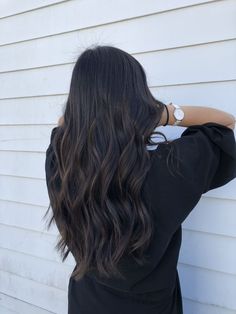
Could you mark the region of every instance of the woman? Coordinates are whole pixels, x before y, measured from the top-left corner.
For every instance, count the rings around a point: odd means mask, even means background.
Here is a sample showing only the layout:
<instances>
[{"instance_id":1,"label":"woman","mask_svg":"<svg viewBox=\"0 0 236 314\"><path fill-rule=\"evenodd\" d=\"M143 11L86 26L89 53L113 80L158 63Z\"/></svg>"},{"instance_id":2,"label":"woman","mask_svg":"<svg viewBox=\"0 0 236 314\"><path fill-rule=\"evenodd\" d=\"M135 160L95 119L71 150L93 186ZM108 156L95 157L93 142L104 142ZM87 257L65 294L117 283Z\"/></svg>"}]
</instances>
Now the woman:
<instances>
[{"instance_id":1,"label":"woman","mask_svg":"<svg viewBox=\"0 0 236 314\"><path fill-rule=\"evenodd\" d=\"M167 105L154 98L147 85L145 72L139 62L128 53L112 46L98 46L85 50L79 57L73 69L69 93L64 113L57 127L53 128L45 162L46 179L50 203L52 216L47 228L54 220L60 233L60 239L56 247L61 253L64 261L70 251L74 257L76 264L69 281L68 298L68 314L92 314L96 313L109 314L131 313L140 314L183 314L182 299L177 264L181 241L181 224L199 201L203 193L226 184L236 177L236 146L234 134L235 120L232 114L206 107L176 106L171 103ZM159 126L168 124L187 127L179 138L169 142L163 133L157 130ZM161 136L165 139L156 143L151 140L153 135Z\"/></svg>"}]
</instances>

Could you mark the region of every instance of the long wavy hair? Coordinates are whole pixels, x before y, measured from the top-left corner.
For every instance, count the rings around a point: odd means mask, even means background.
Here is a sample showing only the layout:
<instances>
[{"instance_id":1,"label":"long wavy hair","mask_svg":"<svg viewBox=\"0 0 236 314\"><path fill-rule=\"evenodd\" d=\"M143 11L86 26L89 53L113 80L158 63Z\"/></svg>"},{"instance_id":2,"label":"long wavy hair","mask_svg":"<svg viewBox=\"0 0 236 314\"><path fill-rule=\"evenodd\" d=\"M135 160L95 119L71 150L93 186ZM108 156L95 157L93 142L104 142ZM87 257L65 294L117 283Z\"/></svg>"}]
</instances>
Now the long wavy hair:
<instances>
[{"instance_id":1,"label":"long wavy hair","mask_svg":"<svg viewBox=\"0 0 236 314\"><path fill-rule=\"evenodd\" d=\"M69 92L63 114L64 122L56 128L46 155L46 169L50 169L50 176L46 172L48 192L50 203L44 218L52 207L51 216L47 229L54 220L60 232L60 238L56 246L64 261L70 251L74 256L77 266L72 274L76 279L80 279L90 270L95 269L102 275L108 277L112 275L122 276L117 267L119 261L124 254L130 254L141 265L145 262L144 253L152 238L154 230L152 213L145 205L142 195L143 183L151 165L151 158L146 146L157 145L152 140L151 135L159 134L164 137L163 143L168 143L164 134L156 130L161 118L164 108L164 104L153 96L148 88L145 71L141 65L133 56L122 50L113 46L97 45L86 49L79 56L73 68Z\"/></svg>"}]
</instances>

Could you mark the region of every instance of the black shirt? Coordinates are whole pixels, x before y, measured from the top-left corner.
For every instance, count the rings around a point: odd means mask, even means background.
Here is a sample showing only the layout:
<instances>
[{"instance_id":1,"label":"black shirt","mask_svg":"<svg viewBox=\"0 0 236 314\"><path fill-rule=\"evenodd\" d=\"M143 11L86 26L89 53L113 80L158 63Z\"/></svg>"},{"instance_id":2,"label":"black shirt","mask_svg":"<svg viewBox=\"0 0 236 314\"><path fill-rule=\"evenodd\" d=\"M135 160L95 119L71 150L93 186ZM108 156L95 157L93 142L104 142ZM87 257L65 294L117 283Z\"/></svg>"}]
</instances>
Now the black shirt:
<instances>
[{"instance_id":1,"label":"black shirt","mask_svg":"<svg viewBox=\"0 0 236 314\"><path fill-rule=\"evenodd\" d=\"M150 150L152 164L144 183L143 190L145 202L154 213L155 235L147 251L150 257L147 264L141 267L130 257L124 255L119 264L119 269L125 276L125 280L113 278L106 279L102 278L95 272L90 272L78 282L70 276L68 291L68 314L123 314L127 313L144 314L183 314L181 290L177 266L182 237L182 223L198 202L203 194L210 190L224 185L236 177L236 144L233 130L218 123L209 122L201 125L193 125L185 129L180 137L168 144L159 144L156 150ZM173 160L175 165L178 164L178 170L182 175L172 175L167 165L167 156ZM45 171L47 181L50 175L50 157L51 145L49 145L46 154ZM52 129L51 139L57 128Z\"/></svg>"}]
</instances>

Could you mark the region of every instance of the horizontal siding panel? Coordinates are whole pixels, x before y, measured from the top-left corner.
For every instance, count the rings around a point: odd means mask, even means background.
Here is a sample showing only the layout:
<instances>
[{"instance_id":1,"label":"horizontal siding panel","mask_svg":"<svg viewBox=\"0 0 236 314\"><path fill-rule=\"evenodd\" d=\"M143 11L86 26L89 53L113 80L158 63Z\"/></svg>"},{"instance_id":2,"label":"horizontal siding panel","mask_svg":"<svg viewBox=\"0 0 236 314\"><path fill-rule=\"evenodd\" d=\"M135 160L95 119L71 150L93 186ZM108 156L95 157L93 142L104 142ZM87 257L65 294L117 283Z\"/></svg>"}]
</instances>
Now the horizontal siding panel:
<instances>
[{"instance_id":1,"label":"horizontal siding panel","mask_svg":"<svg viewBox=\"0 0 236 314\"><path fill-rule=\"evenodd\" d=\"M42 284L48 286L60 289L67 291L69 280L70 275L73 271L73 267L62 263L57 263L47 260L17 252L13 251L7 250L0 248L0 253L2 257L0 260L0 269L5 272L17 275L34 281Z\"/></svg>"},{"instance_id":2,"label":"horizontal siding panel","mask_svg":"<svg viewBox=\"0 0 236 314\"><path fill-rule=\"evenodd\" d=\"M74 64L67 65L63 65L43 68L13 72L5 73L0 75L0 84L2 88L0 92L0 98L14 97L35 96L57 94L68 93L71 76ZM56 83L55 82L55 77L57 78Z\"/></svg>"},{"instance_id":3,"label":"horizontal siding panel","mask_svg":"<svg viewBox=\"0 0 236 314\"><path fill-rule=\"evenodd\" d=\"M9 273L0 270L0 275L1 279L0 284L0 290L1 292L11 296L17 298L34 305L53 312L59 314L65 314L67 309L67 294L64 290L58 289L44 285L28 279ZM17 288L20 287L20 289Z\"/></svg>"},{"instance_id":4,"label":"horizontal siding panel","mask_svg":"<svg viewBox=\"0 0 236 314\"><path fill-rule=\"evenodd\" d=\"M0 18L5 18L12 15L19 14L20 14L27 11L43 7L44 6L50 5L66 1L64 0L33 0L35 1L29 0L20 1L18 0L1 0L1 5Z\"/></svg>"},{"instance_id":5,"label":"horizontal siding panel","mask_svg":"<svg viewBox=\"0 0 236 314\"><path fill-rule=\"evenodd\" d=\"M209 191L210 192L205 193L205 195L213 198L216 197L217 199L221 199L236 200L236 193L235 195L236 187L236 179L234 179L230 181L230 182L223 186Z\"/></svg>"},{"instance_id":6,"label":"horizontal siding panel","mask_svg":"<svg viewBox=\"0 0 236 314\"><path fill-rule=\"evenodd\" d=\"M186 298L195 300L201 302L201 303L212 304L231 310L236 310L236 301L235 297L236 293L236 277L225 273L213 271L184 264L178 263L178 270L180 279L180 283L182 288L182 296Z\"/></svg>"},{"instance_id":7,"label":"horizontal siding panel","mask_svg":"<svg viewBox=\"0 0 236 314\"><path fill-rule=\"evenodd\" d=\"M36 97L12 99L8 99L0 100L0 124L4 125L4 127L8 124L13 125L18 124L23 125L27 125L31 124L33 125L52 124L57 122L62 113L62 110L66 100L67 95L53 95L55 96ZM12 114L14 111L14 115ZM236 80L235 85L236 87Z\"/></svg>"},{"instance_id":8,"label":"horizontal siding panel","mask_svg":"<svg viewBox=\"0 0 236 314\"><path fill-rule=\"evenodd\" d=\"M53 65L73 62L81 51L81 46L87 46L97 41L102 41L109 42L132 54L163 49L166 49L214 41L236 38L236 24L235 20L236 10L235 2L231 0L226 7L223 1L216 2L209 4L211 12L211 22L209 28L209 12L206 5L195 6L173 11L169 11L162 14L152 15L119 22L72 32L4 46L0 50L0 72ZM219 20L224 20L224 23L219 23ZM53 54L47 52L53 50ZM165 31L158 31L165 29Z\"/></svg>"},{"instance_id":9,"label":"horizontal siding panel","mask_svg":"<svg viewBox=\"0 0 236 314\"><path fill-rule=\"evenodd\" d=\"M52 223L48 231L46 228L46 224L48 220L51 216L51 207L50 210L50 214L44 220L43 217L46 213L47 207L33 205L29 204L0 200L0 223L6 225L19 227L25 229L41 232L46 232L56 236L58 235L58 229L54 223ZM18 215L20 211L21 215Z\"/></svg>"},{"instance_id":10,"label":"horizontal siding panel","mask_svg":"<svg viewBox=\"0 0 236 314\"><path fill-rule=\"evenodd\" d=\"M33 153L17 151L1 151L0 158L0 174L4 175L19 176L31 178L45 178L44 168L45 162L45 153Z\"/></svg>"},{"instance_id":11,"label":"horizontal siding panel","mask_svg":"<svg viewBox=\"0 0 236 314\"><path fill-rule=\"evenodd\" d=\"M45 233L36 232L31 230L21 229L16 227L6 226L0 223L0 246L2 249L6 249L19 252L24 253L28 255L41 258L50 261L58 262L60 265L62 262L61 258L58 252L54 248L56 243L57 238L55 236ZM73 266L75 262L72 254L70 253L68 257L64 262L65 264ZM9 234L11 235L9 238Z\"/></svg>"},{"instance_id":12,"label":"horizontal siding panel","mask_svg":"<svg viewBox=\"0 0 236 314\"><path fill-rule=\"evenodd\" d=\"M19 126L15 125L6 127L5 125L0 126L0 150L25 151L41 152L45 152L49 144L51 131L55 125L25 125Z\"/></svg>"},{"instance_id":13,"label":"horizontal siding panel","mask_svg":"<svg viewBox=\"0 0 236 314\"><path fill-rule=\"evenodd\" d=\"M233 310L229 310L225 308L220 307L213 304L205 304L198 302L185 298L183 298L183 307L184 313L189 314L187 313L196 314L235 314L235 311Z\"/></svg>"},{"instance_id":14,"label":"horizontal siding panel","mask_svg":"<svg viewBox=\"0 0 236 314\"><path fill-rule=\"evenodd\" d=\"M236 275L236 238L212 234L205 232L194 231L184 229L182 237L183 241L181 249L179 258L179 262L191 265L209 269L229 274Z\"/></svg>"},{"instance_id":15,"label":"horizontal siding panel","mask_svg":"<svg viewBox=\"0 0 236 314\"><path fill-rule=\"evenodd\" d=\"M19 314L16 312L11 310L6 308L6 307L0 305L0 313L5 314Z\"/></svg>"},{"instance_id":16,"label":"horizontal siding panel","mask_svg":"<svg viewBox=\"0 0 236 314\"><path fill-rule=\"evenodd\" d=\"M154 86L167 85L214 81L231 80L236 79L236 69L235 65L236 45L236 40L214 43L203 45L173 49L165 51L150 52L138 55L137 59L144 67L147 74L148 85L152 87ZM71 64L49 67L0 74L0 83L1 87L0 94L0 98L33 96L57 94L68 93L74 63ZM55 77L57 77L57 84L55 84Z\"/></svg>"},{"instance_id":17,"label":"horizontal siding panel","mask_svg":"<svg viewBox=\"0 0 236 314\"><path fill-rule=\"evenodd\" d=\"M30 204L44 206L49 206L49 201L46 187L45 180L38 179L34 179L22 177L16 177L6 176L0 175L0 199L9 200Z\"/></svg>"},{"instance_id":18,"label":"horizontal siding panel","mask_svg":"<svg viewBox=\"0 0 236 314\"><path fill-rule=\"evenodd\" d=\"M182 84L162 86L155 87L151 88L152 93L159 99L159 98L164 101L172 101L180 105L191 105L212 107L220 109L224 108L224 110L233 114L236 115L236 106L232 106L232 103L236 103L236 80L232 81L216 82L191 84ZM174 126L166 126L172 128Z\"/></svg>"},{"instance_id":19,"label":"horizontal siding panel","mask_svg":"<svg viewBox=\"0 0 236 314\"><path fill-rule=\"evenodd\" d=\"M0 293L0 304L3 304L5 308L9 309L9 311L13 311L13 313L22 314L55 314L55 312L48 311L18 299L14 297L12 297L2 293ZM7 314L7 312L0 312L2 314Z\"/></svg>"},{"instance_id":20,"label":"horizontal siding panel","mask_svg":"<svg viewBox=\"0 0 236 314\"><path fill-rule=\"evenodd\" d=\"M236 221L235 216L236 200L230 200L217 198L213 198L205 196L202 196L201 201L198 203L185 220L182 225L183 229L193 230L212 233L213 234L223 235L227 235L232 237L236 237Z\"/></svg>"},{"instance_id":21,"label":"horizontal siding panel","mask_svg":"<svg viewBox=\"0 0 236 314\"><path fill-rule=\"evenodd\" d=\"M0 20L0 29L8 29L8 32L2 32L0 35L0 45L56 34L71 31L77 29L85 28L113 22L125 19L130 19L139 16L175 9L192 5L211 2L211 0L180 0L152 1L148 1L144 6L142 1L130 0L127 2L126 0L114 1L111 6L109 0L99 0L99 10L94 10L98 4L96 0L90 0L88 1L70 1L64 2L59 5L51 6L19 15ZM15 27L9 28L9 24ZM40 23L43 19L44 23Z\"/></svg>"},{"instance_id":22,"label":"horizontal siding panel","mask_svg":"<svg viewBox=\"0 0 236 314\"><path fill-rule=\"evenodd\" d=\"M236 40L228 41L197 46L173 49L166 51L152 52L138 55L138 59L144 67L148 76L148 80L149 86L154 86L191 83L214 81L231 80L236 78L236 67L231 65L235 65Z\"/></svg>"}]
</instances>

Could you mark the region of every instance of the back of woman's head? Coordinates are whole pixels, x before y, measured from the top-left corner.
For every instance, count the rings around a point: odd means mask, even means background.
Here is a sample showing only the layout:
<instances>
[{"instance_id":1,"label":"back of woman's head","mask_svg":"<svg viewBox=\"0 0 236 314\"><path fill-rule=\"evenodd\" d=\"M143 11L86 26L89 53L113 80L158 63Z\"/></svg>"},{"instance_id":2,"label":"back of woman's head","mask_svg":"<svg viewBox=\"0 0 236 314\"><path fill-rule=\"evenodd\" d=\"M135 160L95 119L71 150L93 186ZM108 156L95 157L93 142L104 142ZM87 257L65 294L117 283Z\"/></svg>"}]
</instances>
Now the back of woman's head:
<instances>
[{"instance_id":1,"label":"back of woman's head","mask_svg":"<svg viewBox=\"0 0 236 314\"><path fill-rule=\"evenodd\" d=\"M64 123L57 128L51 142L51 153L46 158L47 169L50 169L52 175L48 183L48 189L52 211L52 216L48 226L55 220L61 235L56 247L62 254L64 261L70 251L73 255L78 266L73 274L78 280L89 270L95 269L102 275L120 275L116 266L119 261L124 254L131 254L140 265L144 261L143 254L151 240L153 233L153 221L150 210L144 204L142 192L143 183L150 167L150 156L145 145L156 144L151 141L151 137L161 117L165 105L153 97L148 87L145 73L141 65L134 57L122 50L111 46L97 46L86 49L78 58L73 69L69 93L64 112ZM160 131L156 133L164 136Z\"/></svg>"}]
</instances>

